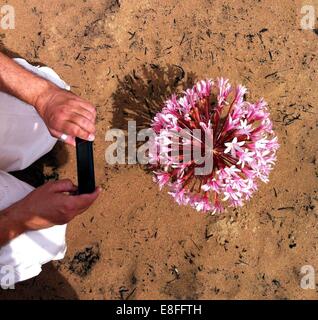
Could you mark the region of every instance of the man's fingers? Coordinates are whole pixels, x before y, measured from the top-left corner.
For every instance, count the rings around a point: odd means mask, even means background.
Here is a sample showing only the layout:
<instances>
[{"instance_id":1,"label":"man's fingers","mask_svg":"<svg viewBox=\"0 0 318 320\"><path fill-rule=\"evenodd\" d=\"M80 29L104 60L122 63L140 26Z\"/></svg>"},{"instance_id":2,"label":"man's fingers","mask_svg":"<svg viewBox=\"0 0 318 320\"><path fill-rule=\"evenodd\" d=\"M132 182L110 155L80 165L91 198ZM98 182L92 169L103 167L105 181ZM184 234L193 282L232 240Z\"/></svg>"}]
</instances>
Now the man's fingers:
<instances>
[{"instance_id":1,"label":"man's fingers","mask_svg":"<svg viewBox=\"0 0 318 320\"><path fill-rule=\"evenodd\" d=\"M67 120L64 124L62 129L64 133L73 137L77 137L83 139L83 140L94 141L95 137L94 133L89 132L85 130L78 125L72 122L68 121Z\"/></svg>"},{"instance_id":2,"label":"man's fingers","mask_svg":"<svg viewBox=\"0 0 318 320\"><path fill-rule=\"evenodd\" d=\"M95 128L95 124L83 116L76 113L74 113L70 115L70 117L69 121L79 126L83 129L92 134L95 134L96 130Z\"/></svg>"},{"instance_id":3,"label":"man's fingers","mask_svg":"<svg viewBox=\"0 0 318 320\"><path fill-rule=\"evenodd\" d=\"M66 139L64 141L65 143L71 145L75 147L76 145L76 143L75 138L69 135L67 135Z\"/></svg>"},{"instance_id":4,"label":"man's fingers","mask_svg":"<svg viewBox=\"0 0 318 320\"><path fill-rule=\"evenodd\" d=\"M90 207L93 203L98 197L101 192L101 188L95 188L97 189L93 193L74 196L68 196L68 204L74 213L75 211L77 215L83 212Z\"/></svg>"},{"instance_id":5,"label":"man's fingers","mask_svg":"<svg viewBox=\"0 0 318 320\"><path fill-rule=\"evenodd\" d=\"M76 147L76 141L74 137L70 136L68 136L65 142L75 147Z\"/></svg>"},{"instance_id":6,"label":"man's fingers","mask_svg":"<svg viewBox=\"0 0 318 320\"><path fill-rule=\"evenodd\" d=\"M94 124L96 120L96 113L93 113L82 107L83 106L79 107L78 105L74 105L74 107L69 109L69 112L73 114L77 114L85 118L90 121Z\"/></svg>"},{"instance_id":7,"label":"man's fingers","mask_svg":"<svg viewBox=\"0 0 318 320\"><path fill-rule=\"evenodd\" d=\"M52 190L56 193L71 192L73 192L77 190L77 187L73 184L71 180L67 179L63 179L65 180L61 180L54 182L52 182L51 185Z\"/></svg>"},{"instance_id":8,"label":"man's fingers","mask_svg":"<svg viewBox=\"0 0 318 320\"><path fill-rule=\"evenodd\" d=\"M94 118L96 117L96 107L92 105L92 104L85 100L80 98L78 101L79 105L85 109L91 114L95 117Z\"/></svg>"},{"instance_id":9,"label":"man's fingers","mask_svg":"<svg viewBox=\"0 0 318 320\"><path fill-rule=\"evenodd\" d=\"M67 135L66 139L62 141L64 142L75 147L76 145L75 138L69 135ZM50 129L50 132L52 136L60 140L63 135L63 133L58 131L54 129Z\"/></svg>"}]
</instances>

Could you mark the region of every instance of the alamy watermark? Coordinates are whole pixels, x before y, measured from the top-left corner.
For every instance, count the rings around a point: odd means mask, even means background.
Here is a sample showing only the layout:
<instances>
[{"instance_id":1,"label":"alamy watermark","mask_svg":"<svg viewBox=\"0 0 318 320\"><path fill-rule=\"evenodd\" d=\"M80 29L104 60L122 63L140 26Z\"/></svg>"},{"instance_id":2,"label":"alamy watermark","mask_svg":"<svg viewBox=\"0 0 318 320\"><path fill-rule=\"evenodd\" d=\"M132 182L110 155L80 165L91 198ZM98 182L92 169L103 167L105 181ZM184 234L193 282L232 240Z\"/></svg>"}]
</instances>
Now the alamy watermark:
<instances>
[{"instance_id":1,"label":"alamy watermark","mask_svg":"<svg viewBox=\"0 0 318 320\"><path fill-rule=\"evenodd\" d=\"M213 137L207 135L204 130L198 129L182 129L178 131L170 130L162 130L158 134L151 128L143 129L137 132L135 121L129 121L127 133L119 129L111 129L106 132L105 141L114 142L106 148L105 157L106 163L111 165L118 164L151 164L169 165L169 166L192 163L196 165L195 172L196 175L207 175L211 173L213 169ZM137 143L140 146L137 148Z\"/></svg>"},{"instance_id":2,"label":"alamy watermark","mask_svg":"<svg viewBox=\"0 0 318 320\"><path fill-rule=\"evenodd\" d=\"M10 265L3 265L5 266L0 266L0 289L6 290L11 289L11 290L15 289L15 271L14 266Z\"/></svg>"},{"instance_id":3,"label":"alamy watermark","mask_svg":"<svg viewBox=\"0 0 318 320\"><path fill-rule=\"evenodd\" d=\"M309 289L314 290L316 289L315 270L313 266L309 265L304 265L303 267L302 265L300 272L302 276L300 283L300 287L303 289L307 290Z\"/></svg>"},{"instance_id":4,"label":"alamy watermark","mask_svg":"<svg viewBox=\"0 0 318 320\"><path fill-rule=\"evenodd\" d=\"M301 16L300 25L301 29L306 30L311 30L318 29L317 14L318 16L318 0L311 0L313 1L309 1L302 6L300 10Z\"/></svg>"},{"instance_id":5,"label":"alamy watermark","mask_svg":"<svg viewBox=\"0 0 318 320\"><path fill-rule=\"evenodd\" d=\"M13 6L9 5L2 5L4 6L0 6L0 30L10 30L15 29L15 10Z\"/></svg>"}]
</instances>

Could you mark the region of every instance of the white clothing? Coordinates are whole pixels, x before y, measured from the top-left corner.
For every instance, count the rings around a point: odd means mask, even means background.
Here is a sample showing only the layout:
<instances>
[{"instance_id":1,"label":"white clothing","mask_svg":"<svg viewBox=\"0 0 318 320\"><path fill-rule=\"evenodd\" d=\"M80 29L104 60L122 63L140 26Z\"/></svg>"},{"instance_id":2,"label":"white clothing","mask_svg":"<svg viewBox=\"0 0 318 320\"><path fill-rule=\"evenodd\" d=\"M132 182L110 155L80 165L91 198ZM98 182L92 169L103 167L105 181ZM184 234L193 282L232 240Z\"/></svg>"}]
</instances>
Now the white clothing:
<instances>
[{"instance_id":1,"label":"white clothing","mask_svg":"<svg viewBox=\"0 0 318 320\"><path fill-rule=\"evenodd\" d=\"M24 198L27 194L31 192L34 188L7 173L25 169L41 157L50 151L56 143L56 139L52 137L43 121L33 107L7 94L0 92L0 210L6 209L14 203ZM5 266L10 266L14 268L14 283L25 280L38 275L41 271L41 266L49 261L63 258L66 250L65 237L66 225L62 226L55 226L45 230L27 232L14 239L4 246L0 248L0 282L5 273L1 270L6 270ZM51 81L61 88L69 90L69 86L63 81L59 77L53 70L47 67L36 67L32 66L22 59L15 59L17 63L32 72Z\"/></svg>"}]
</instances>

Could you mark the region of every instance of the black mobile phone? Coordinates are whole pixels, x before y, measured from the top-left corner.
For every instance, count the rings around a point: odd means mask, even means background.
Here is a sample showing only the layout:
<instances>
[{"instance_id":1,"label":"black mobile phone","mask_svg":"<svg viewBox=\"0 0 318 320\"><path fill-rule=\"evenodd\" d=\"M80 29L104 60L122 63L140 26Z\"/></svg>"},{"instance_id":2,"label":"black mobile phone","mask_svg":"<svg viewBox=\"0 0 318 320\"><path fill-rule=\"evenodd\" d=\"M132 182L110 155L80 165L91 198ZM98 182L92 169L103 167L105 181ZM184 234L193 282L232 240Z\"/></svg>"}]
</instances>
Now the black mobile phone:
<instances>
[{"instance_id":1,"label":"black mobile phone","mask_svg":"<svg viewBox=\"0 0 318 320\"><path fill-rule=\"evenodd\" d=\"M81 138L76 138L76 148L77 162L78 184L78 194L87 194L92 193L96 190L95 181L94 165L93 150L93 142L88 141L80 139Z\"/></svg>"}]
</instances>

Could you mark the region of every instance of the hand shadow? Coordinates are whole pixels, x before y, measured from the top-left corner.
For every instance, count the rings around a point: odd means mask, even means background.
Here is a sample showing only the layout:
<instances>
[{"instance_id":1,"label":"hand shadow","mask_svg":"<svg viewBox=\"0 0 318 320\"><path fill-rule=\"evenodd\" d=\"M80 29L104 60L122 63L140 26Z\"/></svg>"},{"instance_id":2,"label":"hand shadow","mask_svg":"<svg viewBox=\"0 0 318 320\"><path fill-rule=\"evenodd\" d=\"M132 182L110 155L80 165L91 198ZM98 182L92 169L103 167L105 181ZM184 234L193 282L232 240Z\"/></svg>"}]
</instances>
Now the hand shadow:
<instances>
[{"instance_id":1,"label":"hand shadow","mask_svg":"<svg viewBox=\"0 0 318 320\"><path fill-rule=\"evenodd\" d=\"M53 149L47 154L42 157L27 168L23 170L9 173L18 179L27 183L36 188L42 185L50 180L58 180L59 178L58 168L62 166L67 162L69 157L68 152L64 143L62 142L57 142Z\"/></svg>"}]
</instances>

